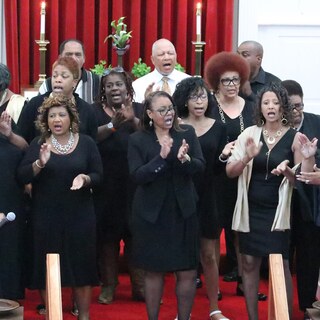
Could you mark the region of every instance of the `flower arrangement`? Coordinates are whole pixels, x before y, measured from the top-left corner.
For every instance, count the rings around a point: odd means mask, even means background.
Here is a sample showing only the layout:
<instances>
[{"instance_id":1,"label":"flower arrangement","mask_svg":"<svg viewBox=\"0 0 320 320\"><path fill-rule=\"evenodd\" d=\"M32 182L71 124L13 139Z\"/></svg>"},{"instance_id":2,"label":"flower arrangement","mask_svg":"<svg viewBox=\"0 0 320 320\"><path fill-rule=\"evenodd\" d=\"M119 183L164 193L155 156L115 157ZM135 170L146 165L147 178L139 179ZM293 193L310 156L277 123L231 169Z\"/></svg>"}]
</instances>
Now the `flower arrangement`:
<instances>
[{"instance_id":1,"label":"flower arrangement","mask_svg":"<svg viewBox=\"0 0 320 320\"><path fill-rule=\"evenodd\" d=\"M127 25L123 22L125 18L126 17L120 17L117 22L114 19L111 23L111 25L115 32L107 36L104 40L105 43L110 37L112 39L112 43L115 48L118 49L126 49L129 44L130 40L132 31L127 32Z\"/></svg>"},{"instance_id":2,"label":"flower arrangement","mask_svg":"<svg viewBox=\"0 0 320 320\"><path fill-rule=\"evenodd\" d=\"M135 78L139 78L147 74L151 71L151 67L146 64L147 63L142 62L142 59L140 58L139 57L138 62L134 62L134 65L131 71Z\"/></svg>"}]
</instances>

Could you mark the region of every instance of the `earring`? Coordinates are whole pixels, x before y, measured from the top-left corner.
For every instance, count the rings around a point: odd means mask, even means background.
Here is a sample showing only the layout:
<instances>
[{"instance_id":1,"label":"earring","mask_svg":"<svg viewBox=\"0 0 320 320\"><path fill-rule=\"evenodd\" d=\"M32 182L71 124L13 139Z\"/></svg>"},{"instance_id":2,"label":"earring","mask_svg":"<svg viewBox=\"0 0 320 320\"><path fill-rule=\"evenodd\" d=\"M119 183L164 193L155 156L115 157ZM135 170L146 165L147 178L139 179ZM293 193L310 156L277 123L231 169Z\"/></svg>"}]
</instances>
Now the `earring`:
<instances>
[{"instance_id":1,"label":"earring","mask_svg":"<svg viewBox=\"0 0 320 320\"><path fill-rule=\"evenodd\" d=\"M261 118L260 117L259 123L262 127L265 123L265 121Z\"/></svg>"},{"instance_id":2,"label":"earring","mask_svg":"<svg viewBox=\"0 0 320 320\"><path fill-rule=\"evenodd\" d=\"M50 128L48 128L47 131L50 132L51 132Z\"/></svg>"},{"instance_id":3,"label":"earring","mask_svg":"<svg viewBox=\"0 0 320 320\"><path fill-rule=\"evenodd\" d=\"M149 124L150 127L152 127L153 123L153 121L154 120L150 119Z\"/></svg>"},{"instance_id":4,"label":"earring","mask_svg":"<svg viewBox=\"0 0 320 320\"><path fill-rule=\"evenodd\" d=\"M188 108L188 104L186 103L185 102L185 107Z\"/></svg>"},{"instance_id":5,"label":"earring","mask_svg":"<svg viewBox=\"0 0 320 320\"><path fill-rule=\"evenodd\" d=\"M282 115L281 122L283 126L286 126L288 124L288 120L286 119L284 115Z\"/></svg>"}]
</instances>

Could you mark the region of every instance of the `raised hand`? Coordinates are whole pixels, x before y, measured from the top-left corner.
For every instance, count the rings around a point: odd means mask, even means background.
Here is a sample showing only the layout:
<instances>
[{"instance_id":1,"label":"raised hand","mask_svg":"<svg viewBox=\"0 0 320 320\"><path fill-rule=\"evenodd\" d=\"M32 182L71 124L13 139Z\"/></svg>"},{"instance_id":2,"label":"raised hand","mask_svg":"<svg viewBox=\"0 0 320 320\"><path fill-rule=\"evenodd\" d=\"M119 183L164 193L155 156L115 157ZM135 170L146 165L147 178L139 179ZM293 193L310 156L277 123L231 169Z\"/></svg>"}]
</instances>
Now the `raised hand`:
<instances>
[{"instance_id":1,"label":"raised hand","mask_svg":"<svg viewBox=\"0 0 320 320\"><path fill-rule=\"evenodd\" d=\"M47 143L43 143L40 148L39 157L40 165L44 167L49 160L51 155L51 145Z\"/></svg>"},{"instance_id":2,"label":"raised hand","mask_svg":"<svg viewBox=\"0 0 320 320\"><path fill-rule=\"evenodd\" d=\"M160 155L163 159L166 159L171 150L173 143L173 139L168 136L164 136L159 142L161 146Z\"/></svg>"},{"instance_id":3,"label":"raised hand","mask_svg":"<svg viewBox=\"0 0 320 320\"><path fill-rule=\"evenodd\" d=\"M149 84L145 91L144 98L145 96L145 100L149 94L153 92L153 87L155 84L155 82L151 82L153 83ZM158 87L154 90L156 91L159 91L160 90L160 86L156 86Z\"/></svg>"},{"instance_id":4,"label":"raised hand","mask_svg":"<svg viewBox=\"0 0 320 320\"><path fill-rule=\"evenodd\" d=\"M9 137L12 132L11 124L12 120L10 115L5 111L4 110L0 117L0 133L7 137Z\"/></svg>"},{"instance_id":5,"label":"raised hand","mask_svg":"<svg viewBox=\"0 0 320 320\"><path fill-rule=\"evenodd\" d=\"M260 141L258 145L256 145L253 138L249 137L246 142L245 146L246 152L246 154L250 160L259 154L260 151L262 147L263 143Z\"/></svg>"},{"instance_id":6,"label":"raised hand","mask_svg":"<svg viewBox=\"0 0 320 320\"><path fill-rule=\"evenodd\" d=\"M177 155L177 157L182 163L188 160L190 160L190 157L188 155L189 146L185 139L183 139Z\"/></svg>"},{"instance_id":7,"label":"raised hand","mask_svg":"<svg viewBox=\"0 0 320 320\"><path fill-rule=\"evenodd\" d=\"M307 159L314 156L316 153L317 149L317 145L318 139L316 138L314 138L310 141L307 136L301 133L297 133L300 146L300 150L304 158Z\"/></svg>"},{"instance_id":8,"label":"raised hand","mask_svg":"<svg viewBox=\"0 0 320 320\"><path fill-rule=\"evenodd\" d=\"M283 161L275 168L270 172L273 174L279 176L280 174L284 174L287 170L291 170L291 169L289 166L288 168L289 160L285 160Z\"/></svg>"}]
</instances>

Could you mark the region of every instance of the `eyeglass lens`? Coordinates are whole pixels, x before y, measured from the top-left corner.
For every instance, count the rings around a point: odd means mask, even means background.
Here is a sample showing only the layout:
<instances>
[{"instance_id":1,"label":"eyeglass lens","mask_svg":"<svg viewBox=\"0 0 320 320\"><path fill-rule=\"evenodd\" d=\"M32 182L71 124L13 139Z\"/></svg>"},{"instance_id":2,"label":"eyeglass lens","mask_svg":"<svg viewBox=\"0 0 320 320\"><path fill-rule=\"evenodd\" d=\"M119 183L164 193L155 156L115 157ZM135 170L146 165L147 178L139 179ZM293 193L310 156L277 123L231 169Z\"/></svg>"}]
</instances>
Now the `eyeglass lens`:
<instances>
[{"instance_id":1,"label":"eyeglass lens","mask_svg":"<svg viewBox=\"0 0 320 320\"><path fill-rule=\"evenodd\" d=\"M240 83L240 79L239 77L235 77L233 78L223 78L220 80L223 85L226 86L230 86L232 82L233 85L238 85Z\"/></svg>"}]
</instances>

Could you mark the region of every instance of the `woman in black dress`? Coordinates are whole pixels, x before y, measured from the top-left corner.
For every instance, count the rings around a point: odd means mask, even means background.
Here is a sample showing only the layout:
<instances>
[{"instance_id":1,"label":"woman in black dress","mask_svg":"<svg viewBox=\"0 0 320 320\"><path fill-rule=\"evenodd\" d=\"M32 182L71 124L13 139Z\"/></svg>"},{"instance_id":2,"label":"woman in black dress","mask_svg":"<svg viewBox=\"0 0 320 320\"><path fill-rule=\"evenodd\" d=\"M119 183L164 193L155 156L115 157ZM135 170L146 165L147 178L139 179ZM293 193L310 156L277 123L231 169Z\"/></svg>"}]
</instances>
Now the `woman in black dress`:
<instances>
[{"instance_id":1,"label":"woman in black dress","mask_svg":"<svg viewBox=\"0 0 320 320\"><path fill-rule=\"evenodd\" d=\"M133 191L129 176L127 156L129 134L136 131L142 111L142 104L133 102L133 90L131 77L121 67L106 70L101 79L100 92L97 102L93 105L98 123L98 148L103 162L103 183L95 189L94 196L95 209L97 216L99 273L102 284L98 302L104 304L111 304L114 298L115 289L118 284L118 276L120 241L124 239L125 247L125 254L130 257L131 235L128 228L128 212ZM137 300L144 300L143 285L143 271L132 267L129 260L129 269L132 285L132 299Z\"/></svg>"},{"instance_id":2,"label":"woman in black dress","mask_svg":"<svg viewBox=\"0 0 320 320\"><path fill-rule=\"evenodd\" d=\"M210 304L209 309L209 315L210 319L221 319L221 312L218 308L219 275L218 266L216 258L216 249L221 230L218 217L217 198L218 194L215 183L216 175L220 172L225 169L223 162L226 160L231 150L228 147L224 148L227 140L225 125L207 116L210 113L213 106L213 97L202 78L196 77L190 77L181 81L177 86L173 96L173 99L177 107L179 117L181 118L183 123L192 125L195 131L200 143L203 155L206 161L206 168L204 172L193 177L199 198L198 207L198 213L200 220L200 257L205 279L208 299Z\"/></svg>"},{"instance_id":3,"label":"woman in black dress","mask_svg":"<svg viewBox=\"0 0 320 320\"><path fill-rule=\"evenodd\" d=\"M24 283L23 279L25 262L24 260L25 244L26 214L24 209L23 192L23 185L18 183L16 176L16 170L23 156L23 151L28 145L21 137L17 137L12 130L11 121L11 117L4 111L0 117L0 188L0 221L10 212L14 212L16 217L14 221L7 223L0 228L0 298L7 299L24 299Z\"/></svg>"},{"instance_id":4,"label":"woman in black dress","mask_svg":"<svg viewBox=\"0 0 320 320\"><path fill-rule=\"evenodd\" d=\"M262 259L272 253L282 254L286 284L289 312L292 312L292 283L288 260L289 254L290 204L290 183L294 183L294 175L290 167L302 161L302 169L308 171L312 170L316 148L316 140L311 143L305 135L298 133L290 127L292 123L292 114L286 90L282 87L274 84L262 89L257 99L256 120L257 125L249 127L239 136L226 168L228 176L232 177L239 176L238 183L238 196L233 218L233 229L239 231L239 240L243 271L243 283L249 319L253 320L258 319L257 295L259 284L259 271Z\"/></svg>"},{"instance_id":5,"label":"woman in black dress","mask_svg":"<svg viewBox=\"0 0 320 320\"><path fill-rule=\"evenodd\" d=\"M225 124L227 129L227 141L230 145L228 146L232 149L238 136L247 127L253 125L253 119L254 105L252 101L248 101L239 96L240 90L248 80L250 71L248 63L236 53L226 52L221 52L211 57L207 62L205 68L205 76L208 83L213 91L214 95L215 106L211 110L210 116L215 119ZM224 280L229 281L233 281L237 280L236 295L243 296L241 259L240 259L238 238L237 233L231 231L232 217L237 196L237 178L230 179L226 175L225 171L221 171L221 174L216 177L219 185L219 193L224 197L218 197L218 203L220 223L225 232L227 257L230 264L235 266L232 272L224 276ZM264 301L267 297L262 293L258 293L258 299Z\"/></svg>"},{"instance_id":6,"label":"woman in black dress","mask_svg":"<svg viewBox=\"0 0 320 320\"><path fill-rule=\"evenodd\" d=\"M32 202L31 215L33 255L32 272L29 279L29 288L41 290L43 301L45 301L46 267L46 253L60 253L61 281L62 286L72 287L75 301L79 309L79 320L89 320L89 309L91 297L91 287L98 284L96 261L96 223L91 191L91 187L100 182L102 175L102 167L100 155L94 141L86 135L78 134L79 126L79 119L74 100L61 95L56 95L46 99L40 109L36 125L42 136L33 140L20 166L19 171L20 180L25 184L32 183Z\"/></svg>"},{"instance_id":7,"label":"woman in black dress","mask_svg":"<svg viewBox=\"0 0 320 320\"><path fill-rule=\"evenodd\" d=\"M142 122L142 130L131 135L129 141L128 158L130 172L138 186L134 198L132 208L132 221L133 247L132 258L135 266L146 270L145 283L145 295L149 320L157 320L163 289L165 272L175 272L177 281L176 290L178 305L178 320L189 320L196 288L196 270L198 263L198 252L199 240L197 211L196 207L197 197L192 178L194 174L203 170L205 165L199 142L192 127L188 125L179 125L173 101L170 95L162 91L158 91L150 94L145 100Z\"/></svg>"}]
</instances>

